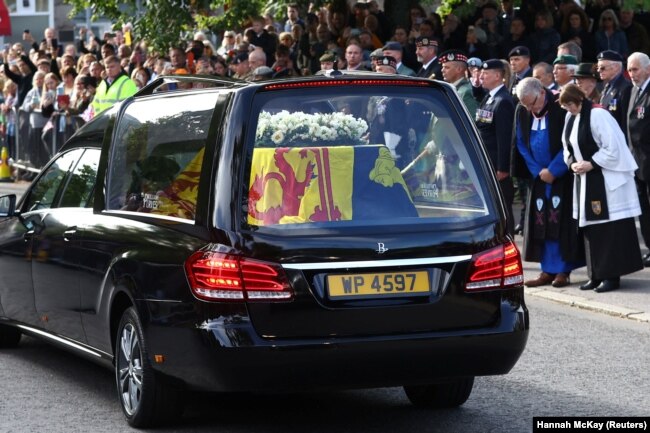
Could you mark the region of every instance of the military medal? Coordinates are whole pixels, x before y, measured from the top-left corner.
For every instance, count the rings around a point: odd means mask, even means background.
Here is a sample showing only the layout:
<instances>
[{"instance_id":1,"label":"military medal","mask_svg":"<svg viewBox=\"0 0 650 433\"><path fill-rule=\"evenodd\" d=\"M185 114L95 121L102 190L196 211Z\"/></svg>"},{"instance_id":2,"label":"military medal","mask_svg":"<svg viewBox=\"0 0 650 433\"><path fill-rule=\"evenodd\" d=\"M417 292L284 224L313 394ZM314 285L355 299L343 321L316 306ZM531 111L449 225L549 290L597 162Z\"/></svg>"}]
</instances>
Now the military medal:
<instances>
[{"instance_id":1,"label":"military medal","mask_svg":"<svg viewBox=\"0 0 650 433\"><path fill-rule=\"evenodd\" d=\"M612 99L610 102L609 108L610 109L608 110L613 112L617 110L617 109L616 105L617 101L616 99Z\"/></svg>"},{"instance_id":2,"label":"military medal","mask_svg":"<svg viewBox=\"0 0 650 433\"><path fill-rule=\"evenodd\" d=\"M643 106L640 106L636 108L637 114L637 119L644 119L644 110L645 110Z\"/></svg>"}]
</instances>

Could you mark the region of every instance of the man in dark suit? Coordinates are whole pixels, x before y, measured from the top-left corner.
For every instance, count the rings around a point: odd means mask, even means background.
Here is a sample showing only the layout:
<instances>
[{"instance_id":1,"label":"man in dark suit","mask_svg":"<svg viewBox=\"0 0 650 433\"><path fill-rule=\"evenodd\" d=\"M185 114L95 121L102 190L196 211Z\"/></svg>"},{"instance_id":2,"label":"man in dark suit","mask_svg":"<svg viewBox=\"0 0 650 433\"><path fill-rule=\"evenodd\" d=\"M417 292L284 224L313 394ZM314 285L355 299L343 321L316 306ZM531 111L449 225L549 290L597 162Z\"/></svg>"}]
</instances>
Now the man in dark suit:
<instances>
[{"instance_id":1,"label":"man in dark suit","mask_svg":"<svg viewBox=\"0 0 650 433\"><path fill-rule=\"evenodd\" d=\"M519 82L525 78L532 77L533 70L530 64L530 50L524 46L517 46L510 51L508 57L513 76L512 84L509 90L513 97L515 104L519 101L516 95L516 87Z\"/></svg>"},{"instance_id":2,"label":"man in dark suit","mask_svg":"<svg viewBox=\"0 0 650 433\"><path fill-rule=\"evenodd\" d=\"M441 79L441 66L437 58L438 48L438 41L427 36L419 36L416 40L416 50L417 60L423 65L417 73L418 78L419 77L434 79Z\"/></svg>"},{"instance_id":3,"label":"man in dark suit","mask_svg":"<svg viewBox=\"0 0 650 433\"><path fill-rule=\"evenodd\" d=\"M530 49L524 45L515 47L509 52L508 57L513 76L511 87L509 89L513 99L513 103L517 106L519 99L516 93L516 85L525 78L532 77L533 70L530 64ZM516 173L512 173L515 177L514 181L523 205L520 215L520 219L514 229L516 234L523 234L526 202L530 180L530 176L524 170L524 174ZM520 158L519 153L514 152L512 164Z\"/></svg>"},{"instance_id":4,"label":"man in dark suit","mask_svg":"<svg viewBox=\"0 0 650 433\"><path fill-rule=\"evenodd\" d=\"M631 85L630 81L623 75L623 58L616 51L607 50L597 54L597 69L601 78L605 84L601 97L600 104L612 114L623 131L625 131L625 119L626 115L624 103L624 94L629 91Z\"/></svg>"},{"instance_id":5,"label":"man in dark suit","mask_svg":"<svg viewBox=\"0 0 650 433\"><path fill-rule=\"evenodd\" d=\"M494 168L505 200L507 215L507 224L508 232L513 235L514 231L512 208L514 197L514 188L510 173L510 165L514 115L514 104L511 96L503 81L505 73L505 65L500 59L491 59L483 63L480 77L483 87L487 92L477 111L476 124Z\"/></svg>"},{"instance_id":6,"label":"man in dark suit","mask_svg":"<svg viewBox=\"0 0 650 433\"><path fill-rule=\"evenodd\" d=\"M626 116L627 126L624 130L627 134L628 142L639 168L635 174L636 181L642 213L639 217L642 236L647 248L650 248L650 147L650 59L646 53L636 52L629 56L627 69L633 84L629 91L629 97L625 98L627 105ZM650 266L650 253L643 256L644 266Z\"/></svg>"}]
</instances>

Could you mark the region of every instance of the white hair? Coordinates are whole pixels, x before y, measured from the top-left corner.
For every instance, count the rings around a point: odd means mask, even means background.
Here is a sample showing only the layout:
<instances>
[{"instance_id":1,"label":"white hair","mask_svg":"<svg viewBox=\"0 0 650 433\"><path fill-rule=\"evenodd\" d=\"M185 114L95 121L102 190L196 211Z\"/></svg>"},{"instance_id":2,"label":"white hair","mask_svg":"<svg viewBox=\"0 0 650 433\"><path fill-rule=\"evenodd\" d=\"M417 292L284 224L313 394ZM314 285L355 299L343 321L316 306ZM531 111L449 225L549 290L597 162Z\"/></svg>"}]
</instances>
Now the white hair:
<instances>
[{"instance_id":1,"label":"white hair","mask_svg":"<svg viewBox=\"0 0 650 433\"><path fill-rule=\"evenodd\" d=\"M635 61L638 62L639 66L642 68L647 68L650 64L650 57L646 54L642 52L633 52L628 58L628 65L631 61Z\"/></svg>"},{"instance_id":2,"label":"white hair","mask_svg":"<svg viewBox=\"0 0 650 433\"><path fill-rule=\"evenodd\" d=\"M516 94L519 100L521 100L527 96L537 95L544 89L544 85L538 79L531 77L527 77L522 80L517 84L516 89Z\"/></svg>"}]
</instances>

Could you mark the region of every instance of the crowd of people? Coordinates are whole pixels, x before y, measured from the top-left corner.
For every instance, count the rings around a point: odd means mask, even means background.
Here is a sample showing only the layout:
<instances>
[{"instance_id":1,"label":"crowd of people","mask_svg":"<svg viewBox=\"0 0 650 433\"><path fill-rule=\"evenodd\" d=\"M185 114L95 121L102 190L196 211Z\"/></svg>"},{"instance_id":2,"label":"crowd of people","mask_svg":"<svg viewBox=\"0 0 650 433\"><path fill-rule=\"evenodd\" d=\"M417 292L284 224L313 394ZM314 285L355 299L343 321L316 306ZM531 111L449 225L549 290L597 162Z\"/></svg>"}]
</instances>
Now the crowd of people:
<instances>
[{"instance_id":1,"label":"crowd of people","mask_svg":"<svg viewBox=\"0 0 650 433\"><path fill-rule=\"evenodd\" d=\"M58 45L55 29L47 28L40 42L26 31L22 42L5 47L1 55L4 65L0 68L3 90L1 125L5 145L14 159L26 159L39 168L76 128L113 104L128 97L161 75L203 74L253 81L315 74L321 70L363 70L443 80L453 85L475 119L507 204L509 232L524 235L525 259L541 263L541 275L524 283L532 287L550 284L559 288L570 284L570 272L586 263L591 281L579 287L599 292L617 289L621 276L650 265L650 253L641 257L633 218L639 217L646 247L650 247L650 156L650 117L645 118L645 107L649 107L650 39L629 1L621 5L615 0L592 0L583 5L574 0L524 0L518 9L511 0L476 2L474 14L461 17L453 12L442 18L414 3L409 7L405 25L393 25L375 0L357 2L349 7L324 7L301 10L297 4L287 5L285 22L277 22L271 15L253 17L237 29L229 29L211 37L200 31L164 53L156 53L134 35L130 24L100 38L82 27L76 43ZM512 215L512 205L517 194L525 202L521 215ZM24 136L18 153L15 136Z\"/></svg>"}]
</instances>

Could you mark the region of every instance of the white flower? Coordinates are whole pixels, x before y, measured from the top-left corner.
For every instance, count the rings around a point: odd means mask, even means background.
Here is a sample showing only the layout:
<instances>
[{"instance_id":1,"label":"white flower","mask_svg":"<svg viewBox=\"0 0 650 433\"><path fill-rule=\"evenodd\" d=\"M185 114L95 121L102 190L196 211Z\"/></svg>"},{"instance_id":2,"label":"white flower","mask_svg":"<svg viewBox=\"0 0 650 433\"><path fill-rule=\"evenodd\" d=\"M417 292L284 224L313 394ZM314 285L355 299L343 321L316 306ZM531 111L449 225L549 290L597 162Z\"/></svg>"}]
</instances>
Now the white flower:
<instances>
[{"instance_id":1,"label":"white flower","mask_svg":"<svg viewBox=\"0 0 650 433\"><path fill-rule=\"evenodd\" d=\"M260 113L255 137L257 146L276 146L281 145L297 146L326 145L330 144L353 145L359 144L368 127L364 119L358 119L351 115L339 112L310 114L302 112L291 113L284 110L273 115L267 112Z\"/></svg>"},{"instance_id":2,"label":"white flower","mask_svg":"<svg viewBox=\"0 0 650 433\"><path fill-rule=\"evenodd\" d=\"M271 137L271 140L277 145L281 144L284 140L285 139L285 135L282 131L278 130L273 133Z\"/></svg>"}]
</instances>

